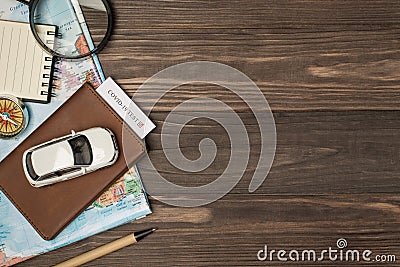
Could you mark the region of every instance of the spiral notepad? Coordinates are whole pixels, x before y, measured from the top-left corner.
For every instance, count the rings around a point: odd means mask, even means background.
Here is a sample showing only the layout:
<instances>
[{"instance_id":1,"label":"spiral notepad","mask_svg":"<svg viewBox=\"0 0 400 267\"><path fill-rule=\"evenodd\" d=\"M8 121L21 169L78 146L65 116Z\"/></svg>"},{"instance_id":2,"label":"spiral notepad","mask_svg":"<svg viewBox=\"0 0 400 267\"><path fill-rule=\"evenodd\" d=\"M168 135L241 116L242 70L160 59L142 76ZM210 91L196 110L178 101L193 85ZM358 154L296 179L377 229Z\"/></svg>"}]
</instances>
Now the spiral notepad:
<instances>
[{"instance_id":1,"label":"spiral notepad","mask_svg":"<svg viewBox=\"0 0 400 267\"><path fill-rule=\"evenodd\" d=\"M0 21L0 94L10 94L27 101L44 102L46 103L50 101L52 83L53 63L53 57L42 49L35 39L30 29L30 25L25 23L6 21ZM54 43L56 27L49 25L40 25L38 29L38 33L47 44Z\"/></svg>"}]
</instances>

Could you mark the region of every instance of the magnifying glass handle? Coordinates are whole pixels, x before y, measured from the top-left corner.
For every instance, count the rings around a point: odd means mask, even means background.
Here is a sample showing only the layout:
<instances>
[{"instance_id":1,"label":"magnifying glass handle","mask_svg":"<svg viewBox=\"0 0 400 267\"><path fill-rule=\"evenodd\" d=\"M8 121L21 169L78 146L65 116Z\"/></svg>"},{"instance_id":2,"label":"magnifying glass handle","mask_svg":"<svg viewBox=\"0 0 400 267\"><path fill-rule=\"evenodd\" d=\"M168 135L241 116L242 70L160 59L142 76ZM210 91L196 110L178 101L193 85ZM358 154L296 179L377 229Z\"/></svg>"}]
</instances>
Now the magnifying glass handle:
<instances>
[{"instance_id":1,"label":"magnifying glass handle","mask_svg":"<svg viewBox=\"0 0 400 267\"><path fill-rule=\"evenodd\" d=\"M30 1L31 0L17 0L17 1L22 3L26 5L29 5Z\"/></svg>"}]
</instances>

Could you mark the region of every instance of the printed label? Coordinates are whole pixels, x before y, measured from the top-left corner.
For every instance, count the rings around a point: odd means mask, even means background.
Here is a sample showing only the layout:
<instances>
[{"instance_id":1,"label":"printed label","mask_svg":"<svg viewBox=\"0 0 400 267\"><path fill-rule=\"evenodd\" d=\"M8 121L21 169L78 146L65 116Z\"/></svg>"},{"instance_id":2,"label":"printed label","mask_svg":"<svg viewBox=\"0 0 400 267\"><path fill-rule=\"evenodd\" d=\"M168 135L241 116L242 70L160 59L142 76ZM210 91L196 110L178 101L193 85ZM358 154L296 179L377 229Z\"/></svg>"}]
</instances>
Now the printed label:
<instances>
[{"instance_id":1,"label":"printed label","mask_svg":"<svg viewBox=\"0 0 400 267\"><path fill-rule=\"evenodd\" d=\"M143 112L128 96L115 82L112 78L108 78L96 91L125 122L141 139L144 139L146 135L150 132L156 127L154 124Z\"/></svg>"}]
</instances>

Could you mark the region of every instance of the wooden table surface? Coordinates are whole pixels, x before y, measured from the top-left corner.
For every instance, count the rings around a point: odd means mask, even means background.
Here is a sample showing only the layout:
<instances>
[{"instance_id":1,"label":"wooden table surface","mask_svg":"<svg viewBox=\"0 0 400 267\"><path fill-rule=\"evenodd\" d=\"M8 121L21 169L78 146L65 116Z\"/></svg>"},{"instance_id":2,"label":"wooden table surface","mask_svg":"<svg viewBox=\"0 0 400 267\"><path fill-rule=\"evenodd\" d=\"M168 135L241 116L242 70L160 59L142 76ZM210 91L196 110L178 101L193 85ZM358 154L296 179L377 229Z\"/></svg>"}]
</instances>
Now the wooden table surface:
<instances>
[{"instance_id":1,"label":"wooden table surface","mask_svg":"<svg viewBox=\"0 0 400 267\"><path fill-rule=\"evenodd\" d=\"M277 148L274 163L267 179L255 193L249 193L247 189L258 160L260 140L256 121L249 108L233 93L217 86L190 85L170 91L156 106L150 115L159 127L147 138L150 158L162 175L174 183L189 186L197 186L211 182L223 172L229 159L230 144L226 131L216 123L206 119L195 120L185 127L180 136L181 147L184 154L193 159L199 157L198 144L204 137L214 138L218 148L218 153L214 163L206 170L193 174L183 172L171 166L165 158L160 142L160 135L163 122L170 111L182 101L200 96L220 99L234 109L246 125L251 143L251 157L244 176L237 186L227 195L214 203L196 208L181 208L169 206L151 198L154 213L146 218L125 225L23 263L19 266L50 266L123 236L133 231L155 226L160 228L156 233L137 244L90 263L84 266L241 266L292 265L339 266L356 265L365 266L367 262L278 262L258 262L256 253L266 245L271 249L299 250L336 248L336 242L340 237L347 240L349 249L370 250L376 255L395 255L400 260L400 100L400 1L340 0L321 1L295 0L225 0L143 1L111 0L115 15L115 28L111 40L100 56L105 74L112 77L131 95L147 79L157 72L175 64L197 60L215 61L229 65L245 73L259 86L270 105L275 118L277 134ZM395 263L370 262L369 266L396 266Z\"/></svg>"}]
</instances>

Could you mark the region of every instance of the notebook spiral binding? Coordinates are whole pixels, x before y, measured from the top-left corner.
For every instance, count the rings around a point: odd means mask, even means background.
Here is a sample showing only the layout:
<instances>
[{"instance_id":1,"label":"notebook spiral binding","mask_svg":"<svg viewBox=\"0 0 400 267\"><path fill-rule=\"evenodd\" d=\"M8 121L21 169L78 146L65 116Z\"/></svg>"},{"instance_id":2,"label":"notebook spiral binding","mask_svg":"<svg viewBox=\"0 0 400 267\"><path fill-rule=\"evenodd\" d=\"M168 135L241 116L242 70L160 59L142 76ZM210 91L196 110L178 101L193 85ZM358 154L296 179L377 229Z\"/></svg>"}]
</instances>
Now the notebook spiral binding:
<instances>
[{"instance_id":1,"label":"notebook spiral binding","mask_svg":"<svg viewBox=\"0 0 400 267\"><path fill-rule=\"evenodd\" d=\"M50 98L56 96L56 94L52 91L58 87L53 83L59 79L53 74L59 73L58 69L55 66L55 57L52 57L48 55L44 55L44 62L46 62L43 67L41 75L42 79L41 83L41 87L44 89L40 91L41 96L42 95L47 95L48 97L48 101L50 101ZM46 44L51 45L53 45L55 37L60 37L60 35L55 31L47 31L45 35L49 38L45 40L44 40Z\"/></svg>"},{"instance_id":2,"label":"notebook spiral binding","mask_svg":"<svg viewBox=\"0 0 400 267\"><path fill-rule=\"evenodd\" d=\"M50 36L54 36L58 38L62 38L62 34L54 31L47 31L47 35Z\"/></svg>"}]
</instances>

